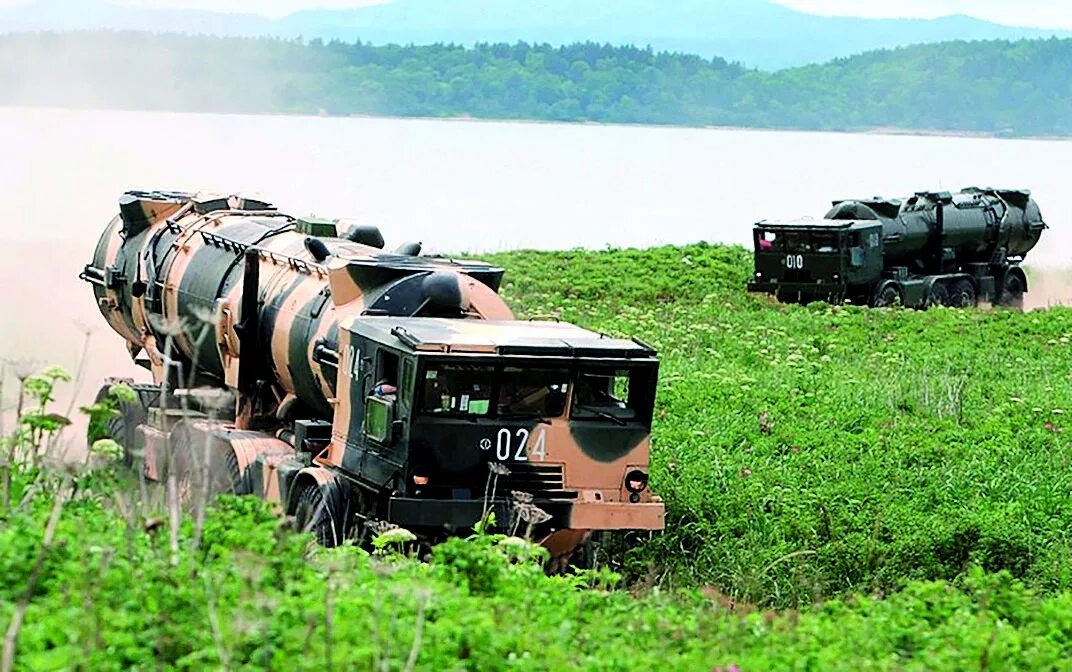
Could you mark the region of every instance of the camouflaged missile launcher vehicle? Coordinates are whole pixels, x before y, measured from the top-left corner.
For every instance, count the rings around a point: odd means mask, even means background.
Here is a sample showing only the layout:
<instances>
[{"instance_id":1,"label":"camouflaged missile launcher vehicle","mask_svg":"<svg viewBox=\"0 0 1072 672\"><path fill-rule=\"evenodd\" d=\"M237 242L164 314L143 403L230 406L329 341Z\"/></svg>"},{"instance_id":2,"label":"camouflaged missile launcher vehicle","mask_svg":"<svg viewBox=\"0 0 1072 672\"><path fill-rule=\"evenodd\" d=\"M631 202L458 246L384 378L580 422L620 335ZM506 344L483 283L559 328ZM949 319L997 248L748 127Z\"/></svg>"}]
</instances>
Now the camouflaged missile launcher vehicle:
<instances>
[{"instance_id":1,"label":"camouflaged missile launcher vehicle","mask_svg":"<svg viewBox=\"0 0 1072 672\"><path fill-rule=\"evenodd\" d=\"M781 302L804 303L812 301L847 302L876 306L902 305L920 308L935 305L966 307L982 302L1021 307L1028 280L1020 264L1047 227L1029 191L967 188L957 193L922 192L903 200L880 199L837 201L823 219L759 223L754 226L755 274L748 291L775 294Z\"/></svg>"},{"instance_id":2,"label":"camouflaged missile launcher vehicle","mask_svg":"<svg viewBox=\"0 0 1072 672\"><path fill-rule=\"evenodd\" d=\"M355 225L339 237L336 222L294 219L257 200L158 192L130 192L121 199L121 214L110 223L84 272L106 321L125 339L134 360L152 372L153 384L135 386L140 398L109 424L109 431L150 479L162 480L171 472L188 493L200 472L208 474L209 489L261 496L276 502L327 545L367 533L370 524L393 523L429 537L470 529L492 510L501 531L530 531L560 560L601 530L654 530L663 528L664 505L648 490L649 442L658 366L655 351L639 342L608 338L568 324L517 321L497 293L503 271L483 263L419 256L419 244L389 254L377 229Z\"/></svg>"}]
</instances>

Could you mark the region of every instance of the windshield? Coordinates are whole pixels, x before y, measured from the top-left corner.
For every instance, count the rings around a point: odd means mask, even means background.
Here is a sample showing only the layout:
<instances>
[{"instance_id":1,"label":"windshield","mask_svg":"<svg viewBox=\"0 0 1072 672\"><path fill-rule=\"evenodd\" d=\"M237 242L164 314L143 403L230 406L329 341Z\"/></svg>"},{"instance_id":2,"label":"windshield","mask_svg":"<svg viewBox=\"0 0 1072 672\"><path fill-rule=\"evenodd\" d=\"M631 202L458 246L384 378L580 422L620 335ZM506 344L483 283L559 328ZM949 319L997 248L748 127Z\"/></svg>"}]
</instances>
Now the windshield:
<instances>
[{"instance_id":1,"label":"windshield","mask_svg":"<svg viewBox=\"0 0 1072 672\"><path fill-rule=\"evenodd\" d=\"M756 246L758 250L766 251L773 250L781 250L784 246L781 236L776 231L765 230L756 232Z\"/></svg>"},{"instance_id":2,"label":"windshield","mask_svg":"<svg viewBox=\"0 0 1072 672\"><path fill-rule=\"evenodd\" d=\"M422 395L419 408L422 413L429 414L484 416L489 414L493 383L495 375L494 367L488 366L453 364L440 364L427 369L424 377Z\"/></svg>"},{"instance_id":3,"label":"windshield","mask_svg":"<svg viewBox=\"0 0 1072 672\"><path fill-rule=\"evenodd\" d=\"M564 412L568 389L569 373L564 369L526 369L507 367L502 370L500 391L498 395L497 416L517 416L534 415L542 417L559 417Z\"/></svg>"},{"instance_id":4,"label":"windshield","mask_svg":"<svg viewBox=\"0 0 1072 672\"><path fill-rule=\"evenodd\" d=\"M592 367L578 371L571 417L579 419L602 419L620 422L636 420L649 421L653 398L652 370L647 368L617 369Z\"/></svg>"},{"instance_id":5,"label":"windshield","mask_svg":"<svg viewBox=\"0 0 1072 672\"><path fill-rule=\"evenodd\" d=\"M781 231L765 230L757 231L756 240L757 249L761 251L775 251L833 253L838 252L841 246L840 233L835 231L818 231L803 229L799 230L785 230Z\"/></svg>"},{"instance_id":6,"label":"windshield","mask_svg":"<svg viewBox=\"0 0 1072 672\"><path fill-rule=\"evenodd\" d=\"M556 418L564 415L572 381L573 397L571 418L622 423L630 422L649 422L654 403L655 367L623 367L588 365L572 370L564 365L557 367L544 364L529 366L522 364L496 365L437 362L433 360L428 363L422 375L417 410L419 414L471 418Z\"/></svg>"},{"instance_id":7,"label":"windshield","mask_svg":"<svg viewBox=\"0 0 1072 672\"><path fill-rule=\"evenodd\" d=\"M566 368L526 368L513 366L497 367L482 365L448 364L430 364L425 372L422 393L418 406L421 414L506 417L560 417L564 412L570 376Z\"/></svg>"}]
</instances>

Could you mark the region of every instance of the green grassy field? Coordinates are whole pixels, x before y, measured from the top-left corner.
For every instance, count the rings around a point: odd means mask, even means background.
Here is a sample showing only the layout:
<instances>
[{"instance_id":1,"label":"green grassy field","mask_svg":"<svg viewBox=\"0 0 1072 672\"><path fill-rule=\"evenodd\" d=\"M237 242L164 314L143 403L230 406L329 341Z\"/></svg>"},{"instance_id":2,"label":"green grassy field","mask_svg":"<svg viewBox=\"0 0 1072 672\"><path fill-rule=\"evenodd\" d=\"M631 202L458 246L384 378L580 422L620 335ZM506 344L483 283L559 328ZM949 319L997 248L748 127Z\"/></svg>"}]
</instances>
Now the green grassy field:
<instances>
[{"instance_id":1,"label":"green grassy field","mask_svg":"<svg viewBox=\"0 0 1072 672\"><path fill-rule=\"evenodd\" d=\"M654 444L653 484L668 503L668 532L629 555L628 568L669 586L710 584L739 601L790 608L849 591L885 594L913 579L956 579L971 565L1010 573L1043 590L1069 589L1072 578L1072 515L1067 504L1072 482L1066 412L1072 415L1072 311L1060 308L1024 314L1005 311L895 311L825 306L782 306L740 291L749 274L749 258L742 250L700 246L606 253L512 254L495 259L514 272L505 292L524 315L552 314L614 333L634 333L659 348L663 363Z\"/></svg>"},{"instance_id":2,"label":"green grassy field","mask_svg":"<svg viewBox=\"0 0 1072 672\"><path fill-rule=\"evenodd\" d=\"M668 530L625 550L621 539L608 541L603 558L615 572L551 579L520 557L530 552L489 538L441 546L429 564L352 549L314 550L305 537L289 534L255 502L230 500L211 513L199 548L188 522L175 558L105 472L85 479L65 510L20 634L18 664L27 669L162 667L323 668L329 661L346 669L741 669L1072 669L1072 515L1066 510L1072 484L1068 432L1072 427L1072 310L1057 308L1040 312L875 310L824 306L781 306L743 292L751 261L742 249L699 245L682 248L549 253L519 252L491 256L509 270L504 295L523 317L558 317L609 333L637 336L659 348L662 364L653 449L653 487L668 503ZM0 624L6 623L29 580L56 487L43 487L16 513L0 513Z\"/></svg>"}]
</instances>

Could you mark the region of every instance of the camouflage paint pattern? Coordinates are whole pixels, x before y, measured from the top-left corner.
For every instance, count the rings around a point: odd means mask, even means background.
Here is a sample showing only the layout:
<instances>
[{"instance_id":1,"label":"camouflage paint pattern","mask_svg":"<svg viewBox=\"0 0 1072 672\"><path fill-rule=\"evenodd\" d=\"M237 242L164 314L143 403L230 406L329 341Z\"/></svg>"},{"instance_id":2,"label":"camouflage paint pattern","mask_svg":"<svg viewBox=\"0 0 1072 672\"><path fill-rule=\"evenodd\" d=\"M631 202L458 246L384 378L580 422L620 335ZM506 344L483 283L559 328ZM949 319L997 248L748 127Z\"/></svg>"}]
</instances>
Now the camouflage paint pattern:
<instances>
[{"instance_id":1,"label":"camouflage paint pattern","mask_svg":"<svg viewBox=\"0 0 1072 672\"><path fill-rule=\"evenodd\" d=\"M466 318L513 317L495 290L465 273L473 272L497 286L502 271L480 263L460 264L445 260L397 255L339 238L322 239L332 254L326 265L317 261L304 245L308 237L295 231L296 219L271 210L267 204L234 197L224 199L154 192L137 199L146 225L127 226L120 215L105 230L86 276L109 276L93 288L104 318L130 345L132 352L147 351L157 383L163 380L163 353L172 326L173 356L197 372L198 380L232 387L237 383L233 362L242 356L235 327L240 320L244 250L253 247L258 251L261 266L260 329L257 363L269 366L283 394L294 394L306 405L326 415L330 412L331 378L311 355L319 339L331 339L340 321L364 313L404 280L438 273L453 276L469 300Z\"/></svg>"},{"instance_id":2,"label":"camouflage paint pattern","mask_svg":"<svg viewBox=\"0 0 1072 672\"><path fill-rule=\"evenodd\" d=\"M402 440L388 450L371 444L363 431L364 407L373 381L367 371L355 379L353 353L371 345L388 348L416 366L432 355L392 332L395 327L421 331L421 324L454 336L447 348L497 362L511 359L502 348L551 347L573 338L578 349L560 361L569 366L641 362L651 368L652 401L656 366L654 352L628 341L611 341L569 325L517 322L497 292L503 271L483 263L384 252L380 235L357 231L347 238L329 235L338 225L324 220L304 221L279 213L267 202L235 196L220 197L169 192L130 192L120 201L121 214L108 225L83 276L91 284L102 315L166 394L172 411L148 410L149 422L138 428L135 449L142 452L146 477L160 480L170 466L187 470L196 460L175 460L176 451L196 455L202 445L210 453L214 484L240 494L258 494L294 514L304 488L321 488L327 507L363 503L367 518L387 518L409 506L440 526L456 519L472 524L471 512L483 506L474 492L487 478L489 461L479 446L504 430L524 439L506 467L556 478L557 493L536 499L552 516L535 529L557 555L567 554L595 530L662 529L663 505L648 489L630 492L625 474L648 471L650 420L621 427L613 423L572 419L569 405L558 419L429 425L414 417L402 417ZM468 499L448 502L403 498L414 452L432 443L446 447L457 459L444 467L475 480ZM212 411L174 396L188 388L224 389L234 396L230 409ZM370 342L365 323L383 326ZM529 462L538 440L540 460ZM258 293L246 297L247 279ZM516 361L537 361L521 352Z\"/></svg>"}]
</instances>

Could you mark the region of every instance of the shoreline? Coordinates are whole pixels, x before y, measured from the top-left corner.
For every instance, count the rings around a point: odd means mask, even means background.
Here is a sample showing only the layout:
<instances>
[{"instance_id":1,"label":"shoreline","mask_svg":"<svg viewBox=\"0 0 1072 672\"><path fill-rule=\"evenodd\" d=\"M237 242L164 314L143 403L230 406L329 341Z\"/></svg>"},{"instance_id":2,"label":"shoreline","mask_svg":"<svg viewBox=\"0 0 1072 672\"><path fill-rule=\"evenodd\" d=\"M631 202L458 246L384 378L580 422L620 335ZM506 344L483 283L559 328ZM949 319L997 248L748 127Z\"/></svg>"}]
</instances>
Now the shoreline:
<instances>
[{"instance_id":1,"label":"shoreline","mask_svg":"<svg viewBox=\"0 0 1072 672\"><path fill-rule=\"evenodd\" d=\"M752 251L746 244L728 241L706 240L694 240L692 241L653 241L648 244L621 246L607 243L596 246L549 247L539 248L528 246L507 246L446 250L430 250L437 255L458 258L474 258L484 255L533 253L537 254L566 252L574 250L581 250L590 252L605 251L614 252L631 250L642 252L666 247L683 248L692 245L706 245L740 249L750 255ZM9 250L13 247L20 247L24 253L29 248L45 247L45 249L67 251L85 249L81 241L72 240L69 236L51 236L36 238L8 235L0 231L0 244ZM1041 261L1026 261L1022 265L1029 276L1042 277L1066 276L1072 288L1072 261L1064 264ZM26 252L28 257L35 256L30 252Z\"/></svg>"},{"instance_id":2,"label":"shoreline","mask_svg":"<svg viewBox=\"0 0 1072 672\"><path fill-rule=\"evenodd\" d=\"M414 121L433 122L499 124L525 124L536 125L611 128L622 127L667 130L706 130L736 132L775 133L796 133L875 136L1032 141L1059 142L1072 142L1072 135L1027 135L935 129L920 129L885 126L850 129L831 129L722 125L660 124L637 122L565 121L524 118L492 118L463 115L443 116L409 116L352 114L348 115L326 114L306 114L282 112L246 112L200 111L111 107L0 104L0 110L15 110L90 113L151 114L304 119Z\"/></svg>"}]
</instances>

